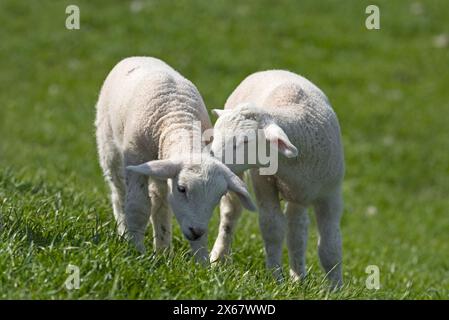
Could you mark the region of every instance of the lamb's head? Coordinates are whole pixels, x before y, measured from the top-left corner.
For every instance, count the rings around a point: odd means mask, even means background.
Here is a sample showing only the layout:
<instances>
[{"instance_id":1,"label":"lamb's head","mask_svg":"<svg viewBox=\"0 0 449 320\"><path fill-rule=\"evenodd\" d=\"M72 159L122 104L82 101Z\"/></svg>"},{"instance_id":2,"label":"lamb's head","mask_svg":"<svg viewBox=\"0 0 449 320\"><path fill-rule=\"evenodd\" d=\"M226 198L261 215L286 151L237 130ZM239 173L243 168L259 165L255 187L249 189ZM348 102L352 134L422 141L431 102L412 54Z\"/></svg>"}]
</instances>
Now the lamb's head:
<instances>
[{"instance_id":1,"label":"lamb's head","mask_svg":"<svg viewBox=\"0 0 449 320\"><path fill-rule=\"evenodd\" d=\"M270 115L263 109L248 103L244 103L239 105L232 109L227 109L223 110L215 109L213 111L218 117L214 127L214 137L211 147L211 153L226 164L233 172L239 173L251 167L257 167L268 165L268 159L261 161L261 155L266 156L265 152L268 146L272 146L280 153L289 158L297 156L298 152L297 148L291 143L288 137L281 127L277 125Z\"/></svg>"},{"instance_id":2,"label":"lamb's head","mask_svg":"<svg viewBox=\"0 0 449 320\"><path fill-rule=\"evenodd\" d=\"M129 166L127 169L143 174L155 179L167 180L168 186L168 200L172 210L181 227L183 233L187 239L192 241L196 240L206 233L208 224L214 209L224 194L229 191L236 193L245 208L254 211L255 207L243 181L224 165L216 159L207 155L203 154L195 157L151 161L137 166Z\"/></svg>"}]
</instances>

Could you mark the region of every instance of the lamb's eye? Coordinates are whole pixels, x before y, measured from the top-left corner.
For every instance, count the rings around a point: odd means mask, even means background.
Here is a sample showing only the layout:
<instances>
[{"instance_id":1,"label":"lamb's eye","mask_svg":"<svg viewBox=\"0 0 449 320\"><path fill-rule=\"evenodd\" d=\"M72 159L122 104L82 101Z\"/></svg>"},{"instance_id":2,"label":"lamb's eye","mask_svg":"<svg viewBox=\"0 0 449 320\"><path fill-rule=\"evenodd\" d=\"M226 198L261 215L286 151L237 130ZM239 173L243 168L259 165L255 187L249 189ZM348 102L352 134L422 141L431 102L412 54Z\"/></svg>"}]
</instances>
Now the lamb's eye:
<instances>
[{"instance_id":1,"label":"lamb's eye","mask_svg":"<svg viewBox=\"0 0 449 320\"><path fill-rule=\"evenodd\" d=\"M180 193L185 193L186 192L186 188L183 186L179 186L178 184L177 189Z\"/></svg>"}]
</instances>

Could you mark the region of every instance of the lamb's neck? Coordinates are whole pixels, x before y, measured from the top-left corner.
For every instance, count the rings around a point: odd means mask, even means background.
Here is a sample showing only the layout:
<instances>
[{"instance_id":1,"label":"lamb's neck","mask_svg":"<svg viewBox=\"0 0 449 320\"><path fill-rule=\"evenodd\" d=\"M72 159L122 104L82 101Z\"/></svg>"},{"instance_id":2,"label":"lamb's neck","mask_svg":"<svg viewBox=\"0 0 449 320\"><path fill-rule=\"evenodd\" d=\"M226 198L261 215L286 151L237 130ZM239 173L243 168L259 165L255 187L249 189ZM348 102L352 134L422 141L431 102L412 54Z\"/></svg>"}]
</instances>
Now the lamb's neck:
<instances>
[{"instance_id":1,"label":"lamb's neck","mask_svg":"<svg viewBox=\"0 0 449 320\"><path fill-rule=\"evenodd\" d=\"M275 123L282 127L283 122L288 122L292 120L292 118L289 114L288 109L288 107L285 108L267 108L263 109L263 111L260 122L261 123L261 127L263 127L271 123ZM296 114L294 117L297 118Z\"/></svg>"},{"instance_id":2,"label":"lamb's neck","mask_svg":"<svg viewBox=\"0 0 449 320\"><path fill-rule=\"evenodd\" d=\"M282 128L287 135L292 138L304 136L307 132L312 124L310 122L315 122L316 120L313 114L309 117L310 112L307 112L304 108L302 111L298 112L299 111L297 106L287 106L280 108L269 108L265 109L260 121L260 128L263 128L268 125L272 123L277 125Z\"/></svg>"},{"instance_id":3,"label":"lamb's neck","mask_svg":"<svg viewBox=\"0 0 449 320\"><path fill-rule=\"evenodd\" d=\"M159 142L159 158L164 159L182 157L187 155L191 155L195 153L201 153L203 146L201 136L201 130L194 125L184 124L177 124L169 127L161 134Z\"/></svg>"}]
</instances>

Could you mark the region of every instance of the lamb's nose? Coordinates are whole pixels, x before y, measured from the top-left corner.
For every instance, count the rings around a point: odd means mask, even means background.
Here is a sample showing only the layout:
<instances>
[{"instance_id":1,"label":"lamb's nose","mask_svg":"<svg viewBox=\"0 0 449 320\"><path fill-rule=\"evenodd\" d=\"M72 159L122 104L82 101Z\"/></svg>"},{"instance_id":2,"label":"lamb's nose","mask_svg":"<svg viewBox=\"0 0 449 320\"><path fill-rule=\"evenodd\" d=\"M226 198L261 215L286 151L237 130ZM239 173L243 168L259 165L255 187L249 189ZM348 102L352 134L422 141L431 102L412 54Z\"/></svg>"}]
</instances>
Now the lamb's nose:
<instances>
[{"instance_id":1,"label":"lamb's nose","mask_svg":"<svg viewBox=\"0 0 449 320\"><path fill-rule=\"evenodd\" d=\"M189 231L190 231L192 236L192 240L196 240L200 238L205 232L205 230L201 228L199 228L189 227Z\"/></svg>"}]
</instances>

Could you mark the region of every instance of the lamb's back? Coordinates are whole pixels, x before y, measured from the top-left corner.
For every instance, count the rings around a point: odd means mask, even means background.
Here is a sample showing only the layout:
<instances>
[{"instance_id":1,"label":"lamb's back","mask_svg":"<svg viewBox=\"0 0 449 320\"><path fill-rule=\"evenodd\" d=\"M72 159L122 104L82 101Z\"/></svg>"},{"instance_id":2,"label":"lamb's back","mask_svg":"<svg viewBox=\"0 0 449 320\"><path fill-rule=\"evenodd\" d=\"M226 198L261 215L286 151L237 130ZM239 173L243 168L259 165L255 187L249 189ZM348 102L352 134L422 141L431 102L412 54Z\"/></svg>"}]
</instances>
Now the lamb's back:
<instances>
[{"instance_id":1,"label":"lamb's back","mask_svg":"<svg viewBox=\"0 0 449 320\"><path fill-rule=\"evenodd\" d=\"M298 146L300 155L297 159L281 159L280 169L277 176L279 187L287 198L289 194L296 194L294 198L298 199L298 193L305 198L313 198L329 186L337 184L341 181L344 173L344 163L340 129L337 117L324 93L316 86L305 78L288 71L278 70L271 70L255 73L247 77L234 91L226 102L225 108L233 108L241 103L250 102L268 110L271 115L275 117L277 124L281 126L287 134L294 145ZM290 172L297 173L292 176Z\"/></svg>"},{"instance_id":2,"label":"lamb's back","mask_svg":"<svg viewBox=\"0 0 449 320\"><path fill-rule=\"evenodd\" d=\"M325 102L327 101L325 94L311 82L305 78L297 74L284 70L269 70L253 73L243 80L226 101L225 108L233 108L240 103L245 102L251 102L261 107L278 107L290 105L301 105L307 99L313 99Z\"/></svg>"},{"instance_id":3,"label":"lamb's back","mask_svg":"<svg viewBox=\"0 0 449 320\"><path fill-rule=\"evenodd\" d=\"M159 59L148 57L130 57L119 62L108 75L103 85L100 95L98 106L98 112L102 112L108 119L117 142L121 144L123 140L137 138L141 135L153 136L156 141L162 125L168 126L168 122L201 121L204 128L210 127L210 123L206 108L200 94L194 85L175 70ZM189 120L184 116L187 112Z\"/></svg>"}]
</instances>

